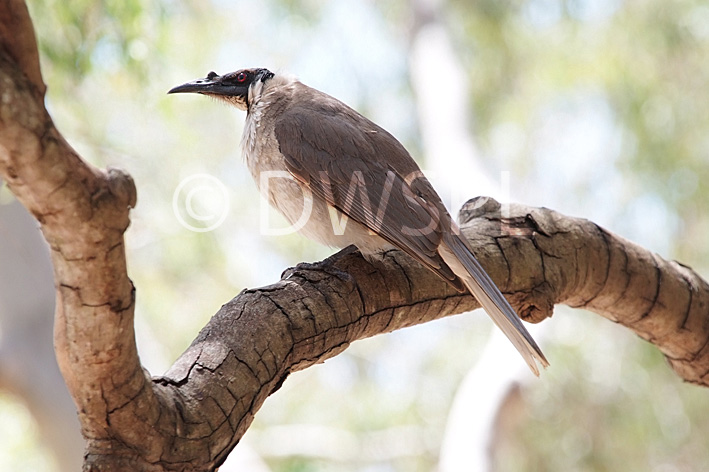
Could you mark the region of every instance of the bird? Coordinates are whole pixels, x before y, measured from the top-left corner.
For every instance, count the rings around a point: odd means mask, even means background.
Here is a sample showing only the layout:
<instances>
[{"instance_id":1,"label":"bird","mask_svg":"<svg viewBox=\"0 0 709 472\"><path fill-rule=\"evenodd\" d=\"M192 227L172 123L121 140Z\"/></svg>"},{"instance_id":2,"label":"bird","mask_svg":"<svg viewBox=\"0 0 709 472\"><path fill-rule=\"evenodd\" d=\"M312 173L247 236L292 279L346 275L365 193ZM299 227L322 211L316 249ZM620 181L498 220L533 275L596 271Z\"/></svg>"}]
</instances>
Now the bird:
<instances>
[{"instance_id":1,"label":"bird","mask_svg":"<svg viewBox=\"0 0 709 472\"><path fill-rule=\"evenodd\" d=\"M205 77L171 88L168 93L195 93L208 96L247 112L241 143L242 155L261 193L305 237L329 246L341 248L353 245L370 261L390 249L399 249L426 267L461 293L469 291L519 352L533 373L539 377L537 362L546 369L549 363L517 314L475 257L469 243L445 207L441 199L404 146L391 134L338 99L304 84L292 75L263 68L248 68L220 75L212 71Z\"/></svg>"}]
</instances>

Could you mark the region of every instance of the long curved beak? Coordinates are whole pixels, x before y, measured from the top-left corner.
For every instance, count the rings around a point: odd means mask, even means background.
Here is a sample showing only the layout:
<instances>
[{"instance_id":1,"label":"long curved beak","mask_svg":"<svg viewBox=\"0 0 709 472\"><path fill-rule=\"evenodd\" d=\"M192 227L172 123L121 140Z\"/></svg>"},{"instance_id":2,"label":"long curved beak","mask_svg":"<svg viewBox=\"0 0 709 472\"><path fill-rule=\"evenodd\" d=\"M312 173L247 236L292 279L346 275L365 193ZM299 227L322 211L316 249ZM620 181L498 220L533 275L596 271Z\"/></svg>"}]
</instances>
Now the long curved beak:
<instances>
[{"instance_id":1,"label":"long curved beak","mask_svg":"<svg viewBox=\"0 0 709 472\"><path fill-rule=\"evenodd\" d=\"M168 94L179 93L212 93L225 94L227 87L222 86L220 81L221 77L219 76L213 76L215 77L199 79L174 87L167 92ZM221 93L217 90L218 88L222 89Z\"/></svg>"}]
</instances>

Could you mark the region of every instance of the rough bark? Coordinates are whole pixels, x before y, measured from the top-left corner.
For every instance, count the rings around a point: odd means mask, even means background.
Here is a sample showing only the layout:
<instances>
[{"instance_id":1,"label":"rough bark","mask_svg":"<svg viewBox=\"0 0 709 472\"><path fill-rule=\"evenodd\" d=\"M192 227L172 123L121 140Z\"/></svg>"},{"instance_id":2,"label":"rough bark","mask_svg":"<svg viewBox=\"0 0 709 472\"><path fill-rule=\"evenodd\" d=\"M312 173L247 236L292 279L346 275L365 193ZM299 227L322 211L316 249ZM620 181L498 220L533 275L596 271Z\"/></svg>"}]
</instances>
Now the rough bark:
<instances>
[{"instance_id":1,"label":"rough bark","mask_svg":"<svg viewBox=\"0 0 709 472\"><path fill-rule=\"evenodd\" d=\"M55 347L61 370L78 409L83 434L87 442L84 470L191 471L214 470L238 442L267 396L276 391L289 374L336 355L356 340L477 308L474 298L456 293L435 276L395 250L386 254L373 266L349 248L320 263L287 270L279 283L243 292L223 306L164 377L152 378L141 366L136 352L133 327L134 291L126 271L123 237L136 196L131 178L117 170L100 171L84 163L54 127L44 107L42 84L30 21L23 1L7 0L0 4L0 85L0 174L17 197L39 221L51 248L57 296ZM515 206L501 219L498 202L485 198L472 201L461 212L464 229L482 263L526 320L537 322L551 315L554 303L586 308L630 328L663 351L674 369L687 381L707 385L709 324L707 283L687 267L664 259L585 220L566 217L550 210Z\"/></svg>"}]
</instances>

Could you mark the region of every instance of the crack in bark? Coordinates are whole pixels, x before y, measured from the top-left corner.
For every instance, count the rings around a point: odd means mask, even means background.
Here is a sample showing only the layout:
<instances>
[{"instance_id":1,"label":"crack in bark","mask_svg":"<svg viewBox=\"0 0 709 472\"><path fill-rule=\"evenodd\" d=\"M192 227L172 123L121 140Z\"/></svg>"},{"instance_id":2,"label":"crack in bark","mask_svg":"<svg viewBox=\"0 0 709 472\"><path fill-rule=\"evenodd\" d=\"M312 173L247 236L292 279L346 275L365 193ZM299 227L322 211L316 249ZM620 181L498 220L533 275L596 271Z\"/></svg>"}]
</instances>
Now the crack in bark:
<instances>
[{"instance_id":1,"label":"crack in bark","mask_svg":"<svg viewBox=\"0 0 709 472\"><path fill-rule=\"evenodd\" d=\"M511 265L508 259L504 249L500 242L500 239L507 239L511 236L497 236L492 238L495 243L504 262L506 267L506 280L505 284L497 284L500 290L508 290L511 278Z\"/></svg>"},{"instance_id":2,"label":"crack in bark","mask_svg":"<svg viewBox=\"0 0 709 472\"><path fill-rule=\"evenodd\" d=\"M604 275L603 280L600 285L601 287L597 293L587 302L590 303L598 297L602 293L606 291L611 271L612 259L612 255L610 243L609 236L604 229L599 226L594 224L595 228L597 228L598 232L602 239L603 243L603 247L605 248L607 261L606 267L606 271Z\"/></svg>"},{"instance_id":3,"label":"crack in bark","mask_svg":"<svg viewBox=\"0 0 709 472\"><path fill-rule=\"evenodd\" d=\"M681 272L680 275L682 282L686 285L689 297L686 309L684 311L684 315L681 322L680 326L681 330L686 328L686 324L689 318L692 306L693 306L694 292L694 288L690 281L687 278L685 274ZM709 342L709 335L708 340Z\"/></svg>"},{"instance_id":4,"label":"crack in bark","mask_svg":"<svg viewBox=\"0 0 709 472\"><path fill-rule=\"evenodd\" d=\"M108 424L110 416L128 405L134 402L137 398L143 394L148 382L144 380L141 382L141 386L135 394L127 398L123 403L116 406L108 410L109 403L107 398L103 397L103 387L101 387L102 396L106 402L107 409L106 414L106 419ZM113 390L121 390L121 387L129 382L131 380L127 380L124 384L113 385Z\"/></svg>"},{"instance_id":5,"label":"crack in bark","mask_svg":"<svg viewBox=\"0 0 709 472\"><path fill-rule=\"evenodd\" d=\"M393 254L399 251L394 250L384 251L383 256L384 258L388 258L394 265L400 269L400 272L403 276L407 284L408 289L406 293L407 297L404 298L409 298L413 292L413 284L408 275L404 269ZM386 279L384 279L384 284L388 283ZM389 293L392 293L389 289Z\"/></svg>"},{"instance_id":6,"label":"crack in bark","mask_svg":"<svg viewBox=\"0 0 709 472\"><path fill-rule=\"evenodd\" d=\"M655 292L651 298L646 300L651 303L650 308L641 315L640 320L642 320L649 316L654 309L657 303L660 291L662 276L659 265L654 253L652 253L651 258L653 265L655 273Z\"/></svg>"},{"instance_id":7,"label":"crack in bark","mask_svg":"<svg viewBox=\"0 0 709 472\"><path fill-rule=\"evenodd\" d=\"M623 258L623 263L622 267L619 272L625 275L624 280L624 284L622 288L617 289L618 295L610 306L614 305L626 297L630 287L631 278L631 274L629 270L629 255L623 251L621 254Z\"/></svg>"},{"instance_id":8,"label":"crack in bark","mask_svg":"<svg viewBox=\"0 0 709 472\"><path fill-rule=\"evenodd\" d=\"M584 302L583 306L587 306L591 301L595 299L604 291L608 278L610 271L610 266L611 262L610 255L610 247L608 246L608 242L606 238L603 230L597 224L591 224L596 234L598 234L603 242L603 246L605 250L607 257L604 276L602 282L598 284L598 289L592 294L590 294L589 298Z\"/></svg>"}]
</instances>

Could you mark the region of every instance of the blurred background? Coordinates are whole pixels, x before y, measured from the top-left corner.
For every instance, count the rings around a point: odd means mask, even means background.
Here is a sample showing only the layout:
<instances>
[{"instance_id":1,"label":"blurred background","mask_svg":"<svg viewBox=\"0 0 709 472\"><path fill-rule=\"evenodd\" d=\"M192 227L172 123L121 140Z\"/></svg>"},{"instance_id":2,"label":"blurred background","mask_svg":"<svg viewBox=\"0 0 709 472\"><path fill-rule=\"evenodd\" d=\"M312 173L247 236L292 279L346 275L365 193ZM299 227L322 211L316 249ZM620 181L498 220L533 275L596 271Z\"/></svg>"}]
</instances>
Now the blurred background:
<instances>
[{"instance_id":1,"label":"blurred background","mask_svg":"<svg viewBox=\"0 0 709 472\"><path fill-rule=\"evenodd\" d=\"M163 373L221 305L244 289L274 283L288 266L324 258L333 252L295 235L275 235L286 223L267 209L241 159L239 146L244 114L199 96L166 96L169 88L207 74L257 66L294 73L304 82L341 99L393 133L411 151L455 214L466 199L481 194L548 208L589 219L668 258L680 260L706 276L709 265L709 6L703 0L415 0L254 1L198 0L28 0L40 47L49 110L61 132L85 159L97 166L125 168L137 182L138 200L127 235L129 273L137 288L137 329L141 359L154 376ZM709 391L679 381L656 349L619 326L588 312L557 307L555 317L532 330L552 364L539 380L533 378L513 349L497 336L481 311L354 343L344 354L290 378L257 414L255 422L222 470L291 472L320 471L698 471L709 465ZM0 470L78 471L82 453L77 421L52 357L51 336L53 293L46 252L35 226L4 186L0 191Z\"/></svg>"}]
</instances>

